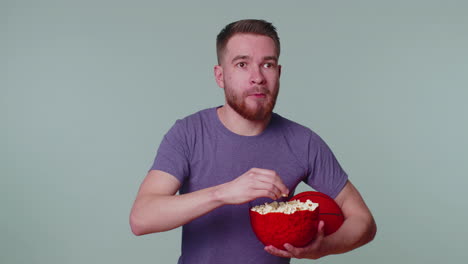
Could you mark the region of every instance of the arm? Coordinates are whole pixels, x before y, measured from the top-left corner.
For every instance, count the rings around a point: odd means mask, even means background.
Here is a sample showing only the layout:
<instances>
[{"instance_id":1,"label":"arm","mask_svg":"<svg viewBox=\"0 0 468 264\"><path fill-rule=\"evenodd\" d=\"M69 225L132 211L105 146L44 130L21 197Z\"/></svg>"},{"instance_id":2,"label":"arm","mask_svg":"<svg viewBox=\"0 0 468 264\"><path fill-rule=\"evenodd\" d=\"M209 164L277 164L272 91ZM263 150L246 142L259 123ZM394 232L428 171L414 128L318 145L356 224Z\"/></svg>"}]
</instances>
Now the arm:
<instances>
[{"instance_id":1,"label":"arm","mask_svg":"<svg viewBox=\"0 0 468 264\"><path fill-rule=\"evenodd\" d=\"M172 175L162 171L156 170L150 171L142 183L131 211L130 218L130 224L132 231L135 235L141 235L152 233L165 231L179 227L225 204L241 204L255 199L261 197L269 197L273 199L277 199L283 194L288 194L288 190L279 177L274 171L253 168L237 178L230 182L193 192L181 195L175 195L179 189L181 184L178 179Z\"/></svg>"},{"instance_id":2,"label":"arm","mask_svg":"<svg viewBox=\"0 0 468 264\"><path fill-rule=\"evenodd\" d=\"M317 238L309 245L303 248L296 248L288 244L285 245L286 251L277 249L271 246L266 247L265 250L272 254L279 256L286 257L304 258L317 259L327 255L344 253L357 248L369 242L374 238L377 229L376 224L370 211L356 188L348 181L344 188L335 199L335 200L342 209L345 219L342 226L334 233L328 236L324 237L323 232L323 222L320 223Z\"/></svg>"},{"instance_id":3,"label":"arm","mask_svg":"<svg viewBox=\"0 0 468 264\"><path fill-rule=\"evenodd\" d=\"M151 170L147 175L140 187L130 215L130 224L132 231L135 235L140 235L157 232L166 231L182 225L222 205L214 196L214 192L210 188L189 194L176 196L175 194L179 190L181 183L173 176L165 172L157 170Z\"/></svg>"},{"instance_id":4,"label":"arm","mask_svg":"<svg viewBox=\"0 0 468 264\"><path fill-rule=\"evenodd\" d=\"M371 241L375 236L377 229L374 219L370 211L359 192L349 180L348 182L335 200L342 209L345 219L344 223L338 231L324 238L322 248L324 255L344 253L357 248Z\"/></svg>"}]
</instances>

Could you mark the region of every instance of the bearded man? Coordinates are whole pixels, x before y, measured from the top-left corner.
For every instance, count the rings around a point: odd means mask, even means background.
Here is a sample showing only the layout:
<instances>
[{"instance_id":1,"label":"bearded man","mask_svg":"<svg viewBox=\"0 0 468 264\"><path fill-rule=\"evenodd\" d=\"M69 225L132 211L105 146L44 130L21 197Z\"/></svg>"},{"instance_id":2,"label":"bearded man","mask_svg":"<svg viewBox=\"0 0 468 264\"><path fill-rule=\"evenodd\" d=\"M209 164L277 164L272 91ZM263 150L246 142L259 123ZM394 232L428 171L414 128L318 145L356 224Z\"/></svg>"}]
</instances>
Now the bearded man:
<instances>
[{"instance_id":1,"label":"bearded man","mask_svg":"<svg viewBox=\"0 0 468 264\"><path fill-rule=\"evenodd\" d=\"M263 20L241 20L228 25L217 35L217 48L218 64L214 68L215 81L225 91L225 105L203 110L177 121L162 140L152 167L141 185L130 215L130 222L133 233L139 235L166 231L182 226L182 252L178 263L290 263L290 258L305 258L316 259L327 255L347 252L372 241L376 231L375 221L361 196L348 177L325 142L314 132L273 112L279 91L281 68L279 64L280 42L275 27L270 23ZM284 196L291 197L299 182L304 182L313 188L332 197L342 209L345 219L343 225L333 234L325 237L323 233L324 223L320 223L317 237L306 247L298 248L286 243L284 251L271 246L263 246L251 229L249 217L249 202L265 197L275 200Z\"/></svg>"}]
</instances>

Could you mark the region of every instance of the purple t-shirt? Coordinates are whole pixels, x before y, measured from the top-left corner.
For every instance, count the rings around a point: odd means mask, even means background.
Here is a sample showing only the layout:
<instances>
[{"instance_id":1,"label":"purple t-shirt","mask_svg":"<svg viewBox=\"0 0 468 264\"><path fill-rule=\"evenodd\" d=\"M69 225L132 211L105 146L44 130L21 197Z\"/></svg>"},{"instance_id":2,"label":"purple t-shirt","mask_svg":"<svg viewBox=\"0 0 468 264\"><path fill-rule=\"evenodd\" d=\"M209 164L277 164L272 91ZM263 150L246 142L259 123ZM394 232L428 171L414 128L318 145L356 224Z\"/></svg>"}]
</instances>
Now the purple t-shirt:
<instances>
[{"instance_id":1,"label":"purple t-shirt","mask_svg":"<svg viewBox=\"0 0 468 264\"><path fill-rule=\"evenodd\" d=\"M341 167L330 149L320 137L309 129L274 113L268 126L261 134L254 136L241 136L230 131L220 122L215 108L209 108L196 113L176 122L163 139L159 147L152 169L164 171L176 177L181 182L180 195L231 181L254 167L276 171L292 194L301 180L316 190L335 198L347 182L348 177ZM226 205L218 208L205 215L198 218L183 226L182 237L182 252L178 264L205 263L246 264L250 263L261 264L289 263L290 259L273 256L266 252L251 229L247 203L240 205Z\"/></svg>"}]
</instances>

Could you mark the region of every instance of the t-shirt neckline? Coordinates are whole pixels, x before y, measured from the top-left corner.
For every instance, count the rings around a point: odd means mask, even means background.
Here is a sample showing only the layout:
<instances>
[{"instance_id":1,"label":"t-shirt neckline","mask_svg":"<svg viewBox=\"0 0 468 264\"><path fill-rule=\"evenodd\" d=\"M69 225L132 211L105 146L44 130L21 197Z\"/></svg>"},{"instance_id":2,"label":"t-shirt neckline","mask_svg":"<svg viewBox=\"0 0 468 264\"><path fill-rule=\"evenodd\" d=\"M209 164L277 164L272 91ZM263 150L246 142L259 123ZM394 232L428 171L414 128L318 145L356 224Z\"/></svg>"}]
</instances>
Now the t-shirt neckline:
<instances>
[{"instance_id":1,"label":"t-shirt neckline","mask_svg":"<svg viewBox=\"0 0 468 264\"><path fill-rule=\"evenodd\" d=\"M272 112L272 116L269 123L265 129L260 133L258 135L248 136L240 135L233 132L226 127L225 126L221 121L217 113L217 109L219 109L223 105L212 108L210 112L210 115L216 126L222 133L230 137L246 140L253 140L261 138L268 134L271 129L272 124L276 118L276 114Z\"/></svg>"}]
</instances>

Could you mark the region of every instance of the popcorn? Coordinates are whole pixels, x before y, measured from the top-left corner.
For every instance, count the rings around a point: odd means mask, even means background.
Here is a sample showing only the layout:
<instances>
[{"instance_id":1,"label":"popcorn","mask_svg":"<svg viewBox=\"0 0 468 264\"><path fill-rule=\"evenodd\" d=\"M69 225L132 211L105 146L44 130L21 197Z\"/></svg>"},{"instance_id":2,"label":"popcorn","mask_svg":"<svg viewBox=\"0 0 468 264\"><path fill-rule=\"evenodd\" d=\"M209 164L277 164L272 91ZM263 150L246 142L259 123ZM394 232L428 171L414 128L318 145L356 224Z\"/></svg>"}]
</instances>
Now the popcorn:
<instances>
[{"instance_id":1,"label":"popcorn","mask_svg":"<svg viewBox=\"0 0 468 264\"><path fill-rule=\"evenodd\" d=\"M298 211L314 211L318 207L318 203L315 203L309 200L302 202L298 200L292 200L294 201L282 202L279 203L275 201L271 203L266 203L263 205L258 205L252 208L251 207L251 211L257 212L263 215L274 212L288 214L292 214Z\"/></svg>"}]
</instances>

